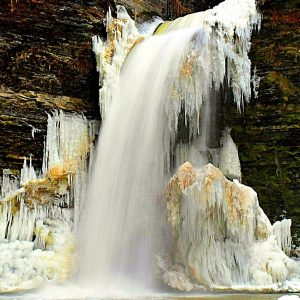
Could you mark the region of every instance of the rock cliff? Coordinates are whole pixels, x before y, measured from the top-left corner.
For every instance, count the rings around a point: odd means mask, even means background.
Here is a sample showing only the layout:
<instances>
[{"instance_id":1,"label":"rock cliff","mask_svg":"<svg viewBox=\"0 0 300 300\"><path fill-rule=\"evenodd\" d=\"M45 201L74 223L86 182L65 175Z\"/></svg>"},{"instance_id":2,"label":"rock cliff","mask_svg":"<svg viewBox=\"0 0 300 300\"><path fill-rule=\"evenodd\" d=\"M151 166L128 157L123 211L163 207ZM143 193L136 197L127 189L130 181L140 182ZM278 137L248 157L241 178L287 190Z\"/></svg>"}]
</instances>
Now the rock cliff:
<instances>
[{"instance_id":1,"label":"rock cliff","mask_svg":"<svg viewBox=\"0 0 300 300\"><path fill-rule=\"evenodd\" d=\"M103 21L109 2L104 0L88 1L68 1L58 2L54 0L46 1L4 1L0 8L0 137L1 141L0 150L0 174L3 168L20 169L23 157L32 154L34 164L40 165L42 156L44 138L47 121L46 110L61 109L83 113L94 118L99 118L98 99L98 76L95 69L94 56L92 52L91 37L95 34L100 34L104 31ZM32 134L33 127L38 130L33 141Z\"/></svg>"}]
</instances>

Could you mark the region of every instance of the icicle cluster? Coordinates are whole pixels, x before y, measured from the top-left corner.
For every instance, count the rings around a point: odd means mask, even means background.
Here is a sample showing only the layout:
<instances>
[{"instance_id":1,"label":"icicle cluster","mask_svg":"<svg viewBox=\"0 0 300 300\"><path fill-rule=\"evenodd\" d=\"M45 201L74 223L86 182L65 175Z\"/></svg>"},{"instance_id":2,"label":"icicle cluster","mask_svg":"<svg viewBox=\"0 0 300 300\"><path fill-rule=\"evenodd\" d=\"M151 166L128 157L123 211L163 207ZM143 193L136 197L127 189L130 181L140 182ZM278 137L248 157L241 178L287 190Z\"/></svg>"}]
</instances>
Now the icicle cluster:
<instances>
[{"instance_id":1,"label":"icicle cluster","mask_svg":"<svg viewBox=\"0 0 300 300\"><path fill-rule=\"evenodd\" d=\"M30 156L29 162L29 166L27 163L27 159L25 156L24 160L23 167L21 170L20 181L21 185L26 183L26 182L31 180L35 180L39 178L41 178L41 174L37 174L37 173L34 168L32 164L32 156Z\"/></svg>"},{"instance_id":2,"label":"icicle cluster","mask_svg":"<svg viewBox=\"0 0 300 300\"><path fill-rule=\"evenodd\" d=\"M275 222L273 225L273 233L275 236L279 247L288 255L290 254L292 242L291 237L291 220L289 219L283 219L285 220Z\"/></svg>"},{"instance_id":3,"label":"icicle cluster","mask_svg":"<svg viewBox=\"0 0 300 300\"><path fill-rule=\"evenodd\" d=\"M207 73L205 78L209 85L213 83L216 90L225 81L225 75L229 86L231 86L234 95L234 99L239 109L243 109L244 101L249 101L251 94L251 62L248 56L251 44L251 34L254 27L260 28L261 18L256 9L256 4L254 0L227 0L212 9L202 12L189 15L164 24L157 30L157 34L167 33L186 29L203 30L207 35L207 37L210 41L210 47L209 56L205 58L205 63L196 59L200 57L197 53L202 54L196 46L196 55L191 52L191 60L195 56L194 61L203 67L213 68L213 72ZM203 84L201 77L196 77L199 82Z\"/></svg>"},{"instance_id":4,"label":"icicle cluster","mask_svg":"<svg viewBox=\"0 0 300 300\"><path fill-rule=\"evenodd\" d=\"M84 116L76 115L69 115L61 112L54 112L53 115L48 115L48 119L46 143L44 149L43 166L42 168L44 176L51 170L58 173L67 174L68 182L71 188L66 200L68 206L74 206L75 222L75 226L77 226L79 215L79 211L80 201L87 178L88 169L91 164L93 152L93 143L98 132L98 124L93 121L88 121Z\"/></svg>"},{"instance_id":5,"label":"icicle cluster","mask_svg":"<svg viewBox=\"0 0 300 300\"><path fill-rule=\"evenodd\" d=\"M3 173L2 178L0 176L0 192L1 190L0 196L1 196L0 198L3 198L7 196L11 193L18 189L20 183L18 177L13 175L13 173L8 169L3 169Z\"/></svg>"},{"instance_id":6,"label":"icicle cluster","mask_svg":"<svg viewBox=\"0 0 300 300\"><path fill-rule=\"evenodd\" d=\"M140 27L140 32L137 28L135 22L131 19L126 10L123 6L117 6L117 18L112 17L110 8L107 13L105 25L106 25L107 35L107 41L103 42L99 36L94 36L92 40L93 42L93 50L95 54L97 63L97 70L100 74L100 84L101 88L99 92L99 101L101 116L105 117L111 105L113 96L113 91L118 88L118 80L121 68L130 50L138 43L143 40L145 36L152 34L156 26L163 21L159 18L154 18L154 20Z\"/></svg>"},{"instance_id":7,"label":"icicle cluster","mask_svg":"<svg viewBox=\"0 0 300 300\"><path fill-rule=\"evenodd\" d=\"M97 133L98 125L95 121L89 121L83 116L72 114L66 114L61 111L48 115L47 135L45 145L42 171L36 171L33 166L31 156L28 164L26 157L21 172L20 180L8 170L4 170L1 182L0 217L0 292L5 292L20 289L32 288L47 279L62 280L67 278L72 269L74 250L72 230L77 224L79 216L79 202L86 185L88 168L89 152L94 146L95 137ZM9 258L13 259L8 263Z\"/></svg>"}]
</instances>

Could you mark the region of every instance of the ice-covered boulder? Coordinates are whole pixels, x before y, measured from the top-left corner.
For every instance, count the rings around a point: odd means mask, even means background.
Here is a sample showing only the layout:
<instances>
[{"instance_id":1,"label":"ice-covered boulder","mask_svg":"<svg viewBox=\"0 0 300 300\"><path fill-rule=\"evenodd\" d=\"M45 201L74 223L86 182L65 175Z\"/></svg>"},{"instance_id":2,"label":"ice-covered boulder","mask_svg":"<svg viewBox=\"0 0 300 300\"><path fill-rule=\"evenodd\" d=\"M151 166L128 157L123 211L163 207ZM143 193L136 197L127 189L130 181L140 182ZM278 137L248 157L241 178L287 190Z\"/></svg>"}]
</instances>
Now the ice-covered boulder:
<instances>
[{"instance_id":1,"label":"ice-covered boulder","mask_svg":"<svg viewBox=\"0 0 300 300\"><path fill-rule=\"evenodd\" d=\"M173 266L181 266L183 272L193 283L211 288L224 288L247 287L265 288L275 290L283 289L284 283L300 274L299 264L287 256L279 246L284 243L278 239L287 239L286 235L276 235L270 222L259 205L256 192L251 188L241 184L236 180L231 181L226 178L219 169L210 164L196 170L188 161L180 167L177 172L169 181L165 194L166 201L167 219L173 230L174 242L171 258ZM170 282L171 276L167 276L169 281L165 281L169 286L174 287ZM285 232L289 232L285 225Z\"/></svg>"}]
</instances>

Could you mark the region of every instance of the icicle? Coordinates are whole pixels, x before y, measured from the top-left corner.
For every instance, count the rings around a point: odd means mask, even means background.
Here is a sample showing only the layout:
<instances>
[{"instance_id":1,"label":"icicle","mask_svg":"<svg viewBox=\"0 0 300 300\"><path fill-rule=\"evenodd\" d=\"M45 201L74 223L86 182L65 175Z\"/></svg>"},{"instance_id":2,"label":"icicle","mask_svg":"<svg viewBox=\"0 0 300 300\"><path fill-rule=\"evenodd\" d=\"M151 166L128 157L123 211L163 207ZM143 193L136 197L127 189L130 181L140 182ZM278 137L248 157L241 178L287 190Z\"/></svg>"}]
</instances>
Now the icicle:
<instances>
[{"instance_id":1,"label":"icicle","mask_svg":"<svg viewBox=\"0 0 300 300\"><path fill-rule=\"evenodd\" d=\"M113 95L112 91L117 88L119 75L123 64L129 51L140 41L146 36L151 35L156 27L162 20L159 18L155 18L151 23L140 29L140 33L138 30L134 21L132 20L123 6L117 5L117 17L116 19L112 17L110 9L107 14L105 23L107 32L107 41L103 42L99 36L95 36L92 38L93 46L93 50L95 54L97 63L97 70L100 74L100 85L102 86L99 92L99 97L100 111L102 118L105 118L111 106Z\"/></svg>"},{"instance_id":2,"label":"icicle","mask_svg":"<svg viewBox=\"0 0 300 300\"><path fill-rule=\"evenodd\" d=\"M18 189L19 185L19 181L17 177L13 175L13 173L8 169L3 169L3 173L1 187L1 197L3 198L7 196L13 192L14 191Z\"/></svg>"},{"instance_id":3,"label":"icicle","mask_svg":"<svg viewBox=\"0 0 300 300\"><path fill-rule=\"evenodd\" d=\"M21 185L26 183L26 182L31 180L35 180L40 177L38 176L32 164L32 156L30 156L29 163L29 168L27 165L27 160L28 159L24 158L23 168L21 169L20 182Z\"/></svg>"},{"instance_id":4,"label":"icicle","mask_svg":"<svg viewBox=\"0 0 300 300\"><path fill-rule=\"evenodd\" d=\"M283 219L285 220L275 222L273 225L273 232L276 238L278 246L288 255L290 254L291 248L291 220L289 219Z\"/></svg>"},{"instance_id":5,"label":"icicle","mask_svg":"<svg viewBox=\"0 0 300 300\"><path fill-rule=\"evenodd\" d=\"M261 79L262 78L257 75L257 69L255 65L253 72L253 75L251 79L252 84L253 88L253 93L255 98L258 98L258 92Z\"/></svg>"},{"instance_id":6,"label":"icicle","mask_svg":"<svg viewBox=\"0 0 300 300\"><path fill-rule=\"evenodd\" d=\"M219 167L223 174L230 179L237 179L241 182L241 169L239 157L237 148L230 135L230 129L225 129L223 133L222 142L222 146L220 154L220 160Z\"/></svg>"},{"instance_id":7,"label":"icicle","mask_svg":"<svg viewBox=\"0 0 300 300\"><path fill-rule=\"evenodd\" d=\"M31 129L31 133L33 140L35 137L35 133L40 132L41 132L41 130L36 128L32 125L28 125L30 126L32 130Z\"/></svg>"}]
</instances>

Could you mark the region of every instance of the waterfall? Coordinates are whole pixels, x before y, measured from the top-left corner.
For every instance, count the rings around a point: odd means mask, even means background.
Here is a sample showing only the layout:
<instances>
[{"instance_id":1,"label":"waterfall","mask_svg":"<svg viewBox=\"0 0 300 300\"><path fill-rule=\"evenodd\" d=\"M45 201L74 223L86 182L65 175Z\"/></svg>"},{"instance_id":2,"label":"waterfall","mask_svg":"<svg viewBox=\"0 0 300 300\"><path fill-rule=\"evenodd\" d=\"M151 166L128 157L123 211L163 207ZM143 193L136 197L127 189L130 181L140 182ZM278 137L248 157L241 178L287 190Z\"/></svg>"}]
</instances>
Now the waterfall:
<instances>
[{"instance_id":1,"label":"waterfall","mask_svg":"<svg viewBox=\"0 0 300 300\"><path fill-rule=\"evenodd\" d=\"M251 81L254 88L253 96L257 97L258 80L255 69L251 79L251 62L248 57L252 29L260 27L260 16L256 9L255 0L226 0L214 8L163 23L159 17L137 26L122 6L117 7L117 19L108 11L106 22L108 39L104 42L97 36L93 38L93 50L96 56L101 88L99 92L100 111L103 121L96 150L94 145L98 129L97 121L91 121L81 115L57 112L48 115L47 134L45 142L42 170L34 169L32 157L25 159L20 175L5 168L0 182L0 292L10 292L31 289L47 281L58 282L67 281L75 271L74 263L77 258L80 287L65 288L73 295L84 286L91 295L98 297L126 291L140 293L162 286L182 291L217 289L280 291L300 291L300 262L287 256L292 253L291 220L279 221L272 225L260 207L255 191L239 182L242 176L237 147L230 135L230 129L223 124L223 104L227 98L235 102L239 111L251 97ZM78 237L76 246L73 237L74 230ZM32 126L32 139L38 130Z\"/></svg>"},{"instance_id":2,"label":"waterfall","mask_svg":"<svg viewBox=\"0 0 300 300\"><path fill-rule=\"evenodd\" d=\"M165 222L163 192L167 181L171 176L176 158L176 145L180 136L179 129L184 126L189 141L186 146L188 152L195 140L199 140L199 145L204 147L205 152L209 151L215 129L210 118L215 97L225 87L231 90L235 102L240 110L250 98L251 63L248 57L252 29L259 24L259 17L257 13L254 0L226 0L218 6L208 11L187 16L176 21L161 25L153 36L138 42L130 41L131 47L125 46L126 54L131 49L127 56L120 53L120 37L128 37L126 30L127 26L117 26L113 34L108 36L109 43L105 44L97 37L93 39L94 49L104 85L100 92L100 106L105 108L105 118L101 131L93 170L87 196L88 200L81 216L79 237L81 246L80 253L80 279L84 284L99 287L105 290L117 289L128 280L147 287L151 286L155 254L165 251L168 244L168 232ZM115 83L109 87L105 82L103 66L109 71L114 69ZM232 147L229 139L225 137L224 144L236 156L236 152ZM113 64L120 63L119 57L126 58L122 68L112 68ZM106 75L111 80L112 72ZM117 24L109 18L111 24ZM130 34L135 31L130 27Z\"/></svg>"}]
</instances>

